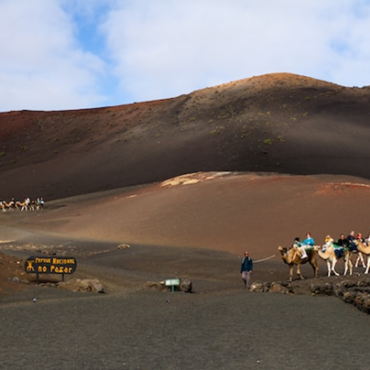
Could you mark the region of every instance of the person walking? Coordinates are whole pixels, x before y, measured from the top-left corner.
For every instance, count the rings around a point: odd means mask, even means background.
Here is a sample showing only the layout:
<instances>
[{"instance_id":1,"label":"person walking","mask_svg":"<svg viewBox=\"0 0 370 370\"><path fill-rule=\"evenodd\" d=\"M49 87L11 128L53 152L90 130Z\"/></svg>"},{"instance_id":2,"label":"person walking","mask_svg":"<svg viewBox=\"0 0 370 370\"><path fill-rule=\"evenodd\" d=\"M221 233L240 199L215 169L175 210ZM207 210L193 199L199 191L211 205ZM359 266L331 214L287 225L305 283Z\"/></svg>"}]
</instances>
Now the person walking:
<instances>
[{"instance_id":1,"label":"person walking","mask_svg":"<svg viewBox=\"0 0 370 370\"><path fill-rule=\"evenodd\" d=\"M251 274L253 270L253 261L249 256L249 252L247 251L244 252L244 257L241 264L241 274L243 282L247 289L249 289L251 284Z\"/></svg>"}]
</instances>

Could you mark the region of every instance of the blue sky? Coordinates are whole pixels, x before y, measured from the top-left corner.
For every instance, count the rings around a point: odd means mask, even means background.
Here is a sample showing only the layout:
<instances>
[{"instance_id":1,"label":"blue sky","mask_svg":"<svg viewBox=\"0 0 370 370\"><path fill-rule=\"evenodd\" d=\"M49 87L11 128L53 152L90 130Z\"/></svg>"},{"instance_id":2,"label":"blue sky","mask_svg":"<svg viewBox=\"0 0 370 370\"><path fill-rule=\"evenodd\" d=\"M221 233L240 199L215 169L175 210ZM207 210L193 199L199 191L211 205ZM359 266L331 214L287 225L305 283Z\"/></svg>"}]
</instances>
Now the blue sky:
<instances>
[{"instance_id":1,"label":"blue sky","mask_svg":"<svg viewBox=\"0 0 370 370\"><path fill-rule=\"evenodd\" d=\"M173 97L199 89L267 73L290 72L324 80L346 86L370 86L370 0L312 0L308 1L286 0L50 0L0 0L0 111L29 109L34 110L59 110L100 107Z\"/></svg>"}]
</instances>

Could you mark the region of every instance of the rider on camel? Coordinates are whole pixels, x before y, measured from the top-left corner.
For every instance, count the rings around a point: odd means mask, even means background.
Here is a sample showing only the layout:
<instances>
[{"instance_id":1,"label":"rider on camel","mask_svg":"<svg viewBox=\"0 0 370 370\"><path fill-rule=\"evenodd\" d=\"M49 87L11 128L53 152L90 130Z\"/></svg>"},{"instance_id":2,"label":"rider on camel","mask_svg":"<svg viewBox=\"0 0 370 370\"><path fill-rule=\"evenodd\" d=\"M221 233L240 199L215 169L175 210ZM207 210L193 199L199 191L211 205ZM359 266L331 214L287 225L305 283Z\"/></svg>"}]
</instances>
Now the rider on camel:
<instances>
[{"instance_id":1,"label":"rider on camel","mask_svg":"<svg viewBox=\"0 0 370 370\"><path fill-rule=\"evenodd\" d=\"M306 239L301 242L300 245L299 249L301 253L301 257L302 259L307 258L307 256L306 249L309 248L313 247L315 243L313 238L312 237L310 232L309 231L306 235Z\"/></svg>"}]
</instances>

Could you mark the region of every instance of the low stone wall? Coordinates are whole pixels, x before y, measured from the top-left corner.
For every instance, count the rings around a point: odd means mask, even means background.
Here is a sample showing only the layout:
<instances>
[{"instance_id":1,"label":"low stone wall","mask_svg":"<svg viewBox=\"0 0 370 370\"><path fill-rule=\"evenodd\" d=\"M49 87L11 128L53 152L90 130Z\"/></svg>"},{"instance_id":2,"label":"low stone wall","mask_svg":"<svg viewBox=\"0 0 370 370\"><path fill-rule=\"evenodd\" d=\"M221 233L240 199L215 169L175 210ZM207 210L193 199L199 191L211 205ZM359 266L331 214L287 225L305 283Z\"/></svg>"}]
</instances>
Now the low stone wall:
<instances>
[{"instance_id":1,"label":"low stone wall","mask_svg":"<svg viewBox=\"0 0 370 370\"><path fill-rule=\"evenodd\" d=\"M361 311L370 315L370 277L363 275L358 276L342 277L336 277L324 279L313 279L288 282L253 282L249 291L257 292L287 294L309 294L314 296L319 295L335 296L345 302L353 305Z\"/></svg>"}]
</instances>

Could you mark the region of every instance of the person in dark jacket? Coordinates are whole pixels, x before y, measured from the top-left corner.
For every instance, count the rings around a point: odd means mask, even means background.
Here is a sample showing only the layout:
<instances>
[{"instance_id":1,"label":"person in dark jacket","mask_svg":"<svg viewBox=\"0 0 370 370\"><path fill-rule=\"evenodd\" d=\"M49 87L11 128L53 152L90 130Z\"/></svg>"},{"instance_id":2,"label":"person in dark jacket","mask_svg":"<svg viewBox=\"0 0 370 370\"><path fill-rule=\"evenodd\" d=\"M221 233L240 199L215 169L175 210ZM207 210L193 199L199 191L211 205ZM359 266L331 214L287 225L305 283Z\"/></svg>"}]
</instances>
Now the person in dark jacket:
<instances>
[{"instance_id":1,"label":"person in dark jacket","mask_svg":"<svg viewBox=\"0 0 370 370\"><path fill-rule=\"evenodd\" d=\"M357 246L354 242L355 238L355 232L353 231L351 231L347 237L347 244L351 251L357 253Z\"/></svg>"},{"instance_id":2,"label":"person in dark jacket","mask_svg":"<svg viewBox=\"0 0 370 370\"><path fill-rule=\"evenodd\" d=\"M334 244L344 248L347 248L348 246L348 241L346 237L345 238L345 234L341 233L343 234L340 234L339 240L338 238L334 243Z\"/></svg>"},{"instance_id":3,"label":"person in dark jacket","mask_svg":"<svg viewBox=\"0 0 370 370\"><path fill-rule=\"evenodd\" d=\"M247 251L244 252L244 257L241 264L241 273L242 279L247 289L249 289L251 284L251 274L253 270L253 261L249 256L249 252Z\"/></svg>"}]
</instances>

